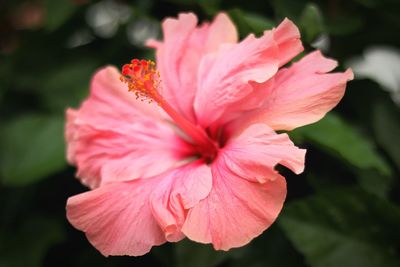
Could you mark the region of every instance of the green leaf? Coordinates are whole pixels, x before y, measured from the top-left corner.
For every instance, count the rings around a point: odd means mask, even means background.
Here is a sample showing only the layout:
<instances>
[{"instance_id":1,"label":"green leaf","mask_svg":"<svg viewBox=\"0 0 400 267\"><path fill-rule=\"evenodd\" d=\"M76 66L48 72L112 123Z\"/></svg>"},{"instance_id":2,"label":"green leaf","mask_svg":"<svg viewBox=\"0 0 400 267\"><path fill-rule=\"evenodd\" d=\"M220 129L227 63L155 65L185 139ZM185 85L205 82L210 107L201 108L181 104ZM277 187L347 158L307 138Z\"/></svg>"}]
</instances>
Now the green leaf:
<instances>
[{"instance_id":1,"label":"green leaf","mask_svg":"<svg viewBox=\"0 0 400 267\"><path fill-rule=\"evenodd\" d=\"M163 264L163 266L176 266L176 252L175 243L167 243L161 246L159 246L153 247L149 253L153 256Z\"/></svg>"},{"instance_id":2,"label":"green leaf","mask_svg":"<svg viewBox=\"0 0 400 267\"><path fill-rule=\"evenodd\" d=\"M293 131L293 135L298 139L304 139L314 144L319 146L328 153L341 159L345 162L350 164L357 168L365 170L374 169L378 171L383 175L390 175L391 171L388 165L376 150L372 142L368 138L357 131L357 129L332 113L330 113L323 119L317 123L299 128Z\"/></svg>"},{"instance_id":3,"label":"green leaf","mask_svg":"<svg viewBox=\"0 0 400 267\"><path fill-rule=\"evenodd\" d=\"M89 93L89 82L96 69L96 64L88 59L83 61L80 60L70 64L65 64L46 74L41 86L41 93L43 104L53 111L63 113L66 107L71 106L78 106L82 99Z\"/></svg>"},{"instance_id":4,"label":"green leaf","mask_svg":"<svg viewBox=\"0 0 400 267\"><path fill-rule=\"evenodd\" d=\"M326 17L326 26L329 33L333 35L348 35L358 31L359 30L364 26L364 22L362 17L358 14L354 14L339 15L330 17Z\"/></svg>"},{"instance_id":5,"label":"green leaf","mask_svg":"<svg viewBox=\"0 0 400 267\"><path fill-rule=\"evenodd\" d=\"M392 176L383 175L377 171L375 170L361 170L356 173L358 181L359 182L361 187L368 192L372 193L383 198L387 197L389 194L393 186L394 180Z\"/></svg>"},{"instance_id":6,"label":"green leaf","mask_svg":"<svg viewBox=\"0 0 400 267\"><path fill-rule=\"evenodd\" d=\"M200 5L207 14L212 15L218 12L219 8L219 7L221 0L198 0L194 2L196 2Z\"/></svg>"},{"instance_id":7,"label":"green leaf","mask_svg":"<svg viewBox=\"0 0 400 267\"><path fill-rule=\"evenodd\" d=\"M184 267L188 266L193 267L212 267L216 266L224 261L229 257L229 253L221 251L215 251L211 245L200 244L187 240L183 240L176 244L176 257L177 267Z\"/></svg>"},{"instance_id":8,"label":"green leaf","mask_svg":"<svg viewBox=\"0 0 400 267\"><path fill-rule=\"evenodd\" d=\"M3 184L13 186L20 186L29 184L45 178L50 174L60 170L65 167L64 150L64 142L63 135L64 123L62 118L49 116L35 115L26 115L9 123L4 126L1 138L0 165L0 172Z\"/></svg>"},{"instance_id":9,"label":"green leaf","mask_svg":"<svg viewBox=\"0 0 400 267\"><path fill-rule=\"evenodd\" d=\"M357 2L362 5L369 8L373 8L379 6L384 1L380 0L355 0L355 2Z\"/></svg>"},{"instance_id":10,"label":"green leaf","mask_svg":"<svg viewBox=\"0 0 400 267\"><path fill-rule=\"evenodd\" d=\"M300 18L299 23L300 28L306 41L310 43L316 39L324 30L324 26L322 14L318 6L312 3L309 3L304 9Z\"/></svg>"},{"instance_id":11,"label":"green leaf","mask_svg":"<svg viewBox=\"0 0 400 267\"><path fill-rule=\"evenodd\" d=\"M313 267L361 266L366 267L391 267L400 266L400 261L396 253L399 248L398 240L400 240L400 208L358 189L341 189L327 192L292 203L286 206L280 217L279 222L289 238L297 249L304 254L308 263Z\"/></svg>"},{"instance_id":12,"label":"green leaf","mask_svg":"<svg viewBox=\"0 0 400 267\"><path fill-rule=\"evenodd\" d=\"M394 106L389 103L379 102L374 106L373 113L373 126L376 137L378 142L382 148L386 151L397 166L400 171L400 115L398 111Z\"/></svg>"},{"instance_id":13,"label":"green leaf","mask_svg":"<svg viewBox=\"0 0 400 267\"><path fill-rule=\"evenodd\" d=\"M238 28L241 36L245 36L249 34L249 33L253 33L259 36L266 30L272 29L275 25L274 21L262 16L256 14L245 12L239 9L233 9L228 12L230 17Z\"/></svg>"},{"instance_id":14,"label":"green leaf","mask_svg":"<svg viewBox=\"0 0 400 267\"><path fill-rule=\"evenodd\" d=\"M260 236L255 239L249 244L240 249L241 253L233 257L231 267L261 267L265 266L282 267L301 267L305 266L303 263L303 258L299 252L297 252L291 243L277 224L274 224L269 228Z\"/></svg>"},{"instance_id":15,"label":"green leaf","mask_svg":"<svg viewBox=\"0 0 400 267\"><path fill-rule=\"evenodd\" d=\"M46 11L45 29L49 31L53 31L57 29L69 19L73 14L76 9L77 5L72 2L74 1L66 0L56 0L58 1L50 0L44 0Z\"/></svg>"},{"instance_id":16,"label":"green leaf","mask_svg":"<svg viewBox=\"0 0 400 267\"><path fill-rule=\"evenodd\" d=\"M221 0L170 0L168 1L173 2L180 5L185 6L192 9L197 7L198 6L199 6L204 10L206 14L210 15L214 15L220 10L220 6Z\"/></svg>"},{"instance_id":17,"label":"green leaf","mask_svg":"<svg viewBox=\"0 0 400 267\"><path fill-rule=\"evenodd\" d=\"M308 1L304 0L295 0L297 1L289 0L272 0L271 3L272 4L276 14L281 18L288 17L289 19L296 20L299 16L304 7Z\"/></svg>"},{"instance_id":18,"label":"green leaf","mask_svg":"<svg viewBox=\"0 0 400 267\"><path fill-rule=\"evenodd\" d=\"M27 266L34 267L38 267L43 266L43 260L49 248L53 245L60 242L64 239L64 232L59 222L53 219L45 218L30 218L24 222L24 223L17 231L12 233L8 232L2 233L0 236L0 266L13 267L23 267Z\"/></svg>"}]
</instances>

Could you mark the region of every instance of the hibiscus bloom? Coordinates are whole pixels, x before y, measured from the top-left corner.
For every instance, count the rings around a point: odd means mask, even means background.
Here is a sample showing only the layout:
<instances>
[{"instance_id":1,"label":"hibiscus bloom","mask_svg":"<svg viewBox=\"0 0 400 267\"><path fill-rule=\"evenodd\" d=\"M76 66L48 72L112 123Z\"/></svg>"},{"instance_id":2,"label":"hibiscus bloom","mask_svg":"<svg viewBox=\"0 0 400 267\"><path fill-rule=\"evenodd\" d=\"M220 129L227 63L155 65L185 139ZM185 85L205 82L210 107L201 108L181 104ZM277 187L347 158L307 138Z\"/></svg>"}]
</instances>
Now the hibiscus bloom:
<instances>
[{"instance_id":1,"label":"hibiscus bloom","mask_svg":"<svg viewBox=\"0 0 400 267\"><path fill-rule=\"evenodd\" d=\"M286 195L286 180L274 169L279 163L299 175L304 169L305 150L294 146L287 134L275 131L288 130L318 121L339 102L344 93L346 84L353 76L351 70L341 73L328 73L337 66L335 61L324 57L317 51L309 54L289 67L281 68L303 50L298 28L287 18L277 28L267 31L258 39L252 34L239 43L237 31L226 14L219 14L212 23L205 23L199 26L195 15L190 13L167 19L162 23L164 42L150 40L147 45L156 49L157 67L154 62L134 59L122 68L122 75L115 67L106 67L98 71L92 79L90 95L78 110L68 109L66 131L68 161L77 166L77 177L92 190L67 199L67 217L73 226L85 232L89 241L104 255L144 255L154 246L187 238L202 243L212 243L215 249L224 250L245 245L265 230L274 222L282 208Z\"/></svg>"}]
</instances>

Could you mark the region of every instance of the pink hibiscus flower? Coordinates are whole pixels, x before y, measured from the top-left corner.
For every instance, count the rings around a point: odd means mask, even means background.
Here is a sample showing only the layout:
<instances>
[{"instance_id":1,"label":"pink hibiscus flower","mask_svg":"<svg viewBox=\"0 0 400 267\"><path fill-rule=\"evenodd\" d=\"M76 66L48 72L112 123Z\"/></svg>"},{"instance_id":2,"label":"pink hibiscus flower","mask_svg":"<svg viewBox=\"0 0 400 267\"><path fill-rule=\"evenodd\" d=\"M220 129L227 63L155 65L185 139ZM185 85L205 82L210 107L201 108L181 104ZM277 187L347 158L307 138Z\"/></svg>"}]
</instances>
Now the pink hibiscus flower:
<instances>
[{"instance_id":1,"label":"pink hibiscus flower","mask_svg":"<svg viewBox=\"0 0 400 267\"><path fill-rule=\"evenodd\" d=\"M133 60L122 68L122 75L113 67L106 67L98 71L93 78L89 97L78 110L67 109L66 137L68 146L67 155L69 162L77 166L77 177L92 190L69 198L67 204L67 216L72 225L85 232L90 242L104 255L144 255L154 246L187 238L202 243L212 243L215 249L224 250L245 245L265 230L274 222L282 208L286 194L286 180L274 169L278 163L298 174L304 170L305 150L294 146L287 134L277 134L276 130L290 130L319 120L338 103L344 94L346 83L354 77L350 69L343 73L328 73L337 66L335 61L324 57L317 51L309 54L287 68L280 68L303 50L298 29L290 20L286 19L276 28L266 32L260 38L250 35L239 43L237 31L227 15L219 14L212 23L205 23L197 27L196 15L181 13L177 19L168 18L163 23L164 42L149 40L148 45L156 49L157 62Z\"/></svg>"}]
</instances>

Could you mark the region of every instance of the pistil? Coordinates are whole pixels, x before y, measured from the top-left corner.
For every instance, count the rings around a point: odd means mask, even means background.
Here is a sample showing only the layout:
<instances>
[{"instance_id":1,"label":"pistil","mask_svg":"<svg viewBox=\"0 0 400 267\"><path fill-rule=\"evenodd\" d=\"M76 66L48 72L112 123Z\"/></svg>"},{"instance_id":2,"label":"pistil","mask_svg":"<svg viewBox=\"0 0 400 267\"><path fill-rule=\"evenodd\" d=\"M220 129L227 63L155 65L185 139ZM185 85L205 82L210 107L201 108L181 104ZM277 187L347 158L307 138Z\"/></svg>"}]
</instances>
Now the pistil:
<instances>
[{"instance_id":1,"label":"pistil","mask_svg":"<svg viewBox=\"0 0 400 267\"><path fill-rule=\"evenodd\" d=\"M179 113L165 100L159 92L161 85L160 75L156 68L155 63L149 60L143 60L133 59L130 64L125 64L122 68L122 72L121 81L127 84L128 90L134 92L137 98L143 101L147 100L150 102L156 102L170 117L184 133L191 138L198 151L206 158L213 158L217 150L217 144L209 138L204 129L194 124Z\"/></svg>"}]
</instances>

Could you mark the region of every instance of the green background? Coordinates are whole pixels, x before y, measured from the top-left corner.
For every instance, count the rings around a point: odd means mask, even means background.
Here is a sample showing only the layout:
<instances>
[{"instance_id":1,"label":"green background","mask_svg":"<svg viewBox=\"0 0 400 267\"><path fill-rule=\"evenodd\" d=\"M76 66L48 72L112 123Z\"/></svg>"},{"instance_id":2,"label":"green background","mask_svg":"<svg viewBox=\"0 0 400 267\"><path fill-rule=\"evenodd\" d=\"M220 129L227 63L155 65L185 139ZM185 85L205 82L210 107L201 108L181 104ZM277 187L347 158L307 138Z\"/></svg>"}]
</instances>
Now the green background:
<instances>
[{"instance_id":1,"label":"green background","mask_svg":"<svg viewBox=\"0 0 400 267\"><path fill-rule=\"evenodd\" d=\"M88 93L88 83L95 69L107 64L119 66L133 58L153 58L152 51L143 48L143 41L149 37L161 37L160 21L167 16L174 16L183 11L194 11L202 21L211 19L220 11L226 11L238 27L241 38L252 32L258 35L278 24L285 17L292 19L300 28L306 52L321 47L326 55L338 59L342 71L356 59L363 61L367 50L377 45L396 50L400 48L400 2L395 0L336 0L324 1L286 0L278 1L206 0L132 1L39 0L35 1L0 1L0 267L39 266L172 266L211 267L215 266L282 267L302 266L319 267L341 266L358 267L400 267L400 112L386 86L379 80L356 74L356 79L349 83L345 97L335 110L318 123L298 129L290 134L297 145L308 149L305 173L297 176L282 168L288 183L288 198L280 217L272 227L245 247L225 252L215 252L208 246L185 241L154 248L150 253L142 257L103 257L86 240L84 234L71 227L65 217L65 203L67 198L86 190L74 177L75 169L66 164L63 132L65 107L76 107ZM388 74L400 67L387 61L369 65ZM392 90L400 90L400 79L397 75L397 83Z\"/></svg>"}]
</instances>

